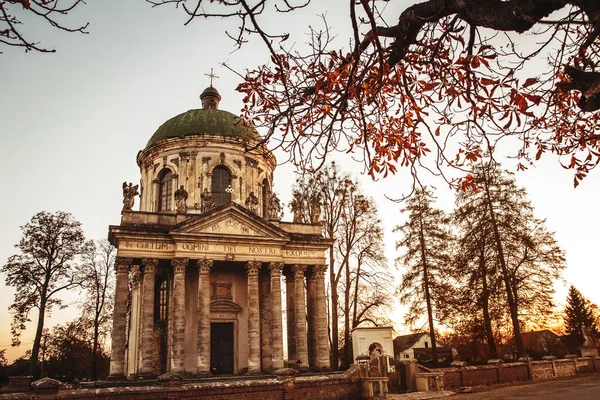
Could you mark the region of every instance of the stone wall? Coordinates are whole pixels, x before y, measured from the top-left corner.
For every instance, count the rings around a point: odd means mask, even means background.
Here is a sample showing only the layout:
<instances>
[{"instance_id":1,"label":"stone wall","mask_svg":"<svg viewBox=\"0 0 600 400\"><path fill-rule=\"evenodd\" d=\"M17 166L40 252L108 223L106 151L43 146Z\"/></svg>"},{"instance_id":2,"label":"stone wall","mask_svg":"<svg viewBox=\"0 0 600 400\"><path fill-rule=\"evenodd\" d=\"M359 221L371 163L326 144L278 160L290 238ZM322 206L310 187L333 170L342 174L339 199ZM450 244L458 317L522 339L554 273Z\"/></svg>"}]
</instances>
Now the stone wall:
<instances>
[{"instance_id":1,"label":"stone wall","mask_svg":"<svg viewBox=\"0 0 600 400\"><path fill-rule=\"evenodd\" d=\"M57 388L52 392L44 393L44 400L51 400L57 399L66 400L189 400L227 400L232 399L255 400L293 400L297 399L326 400L359 400L361 391L360 382L360 376L353 372L340 374L335 373L329 374L309 376L273 378L260 378L211 380L211 379L196 382L184 381L157 382L153 383L122 382L114 386L110 386L85 389L75 389ZM35 390L28 392L0 394L0 400L31 399L37 399L41 393Z\"/></svg>"},{"instance_id":2,"label":"stone wall","mask_svg":"<svg viewBox=\"0 0 600 400\"><path fill-rule=\"evenodd\" d=\"M528 380L541 380L572 376L579 374L596 372L600 371L600 357L594 358L586 358L555 360L550 360L501 364L495 365L471 366L452 368L428 369L433 372L444 372L444 389L456 389L462 386L480 386L514 382Z\"/></svg>"}]
</instances>

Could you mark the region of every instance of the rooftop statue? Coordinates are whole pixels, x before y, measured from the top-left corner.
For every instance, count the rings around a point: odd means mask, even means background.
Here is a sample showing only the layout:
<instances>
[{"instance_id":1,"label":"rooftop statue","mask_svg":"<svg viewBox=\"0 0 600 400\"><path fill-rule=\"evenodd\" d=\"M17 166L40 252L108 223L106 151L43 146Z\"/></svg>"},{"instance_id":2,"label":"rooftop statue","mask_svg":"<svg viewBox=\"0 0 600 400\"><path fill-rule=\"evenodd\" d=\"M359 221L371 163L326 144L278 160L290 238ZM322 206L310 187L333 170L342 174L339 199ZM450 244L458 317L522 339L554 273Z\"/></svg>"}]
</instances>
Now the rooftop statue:
<instances>
[{"instance_id":1,"label":"rooftop statue","mask_svg":"<svg viewBox=\"0 0 600 400\"><path fill-rule=\"evenodd\" d=\"M128 185L126 181L122 183L123 193L123 206L122 210L131 210L134 204L134 200L135 196L139 194L138 189L139 185L133 186L131 182Z\"/></svg>"}]
</instances>

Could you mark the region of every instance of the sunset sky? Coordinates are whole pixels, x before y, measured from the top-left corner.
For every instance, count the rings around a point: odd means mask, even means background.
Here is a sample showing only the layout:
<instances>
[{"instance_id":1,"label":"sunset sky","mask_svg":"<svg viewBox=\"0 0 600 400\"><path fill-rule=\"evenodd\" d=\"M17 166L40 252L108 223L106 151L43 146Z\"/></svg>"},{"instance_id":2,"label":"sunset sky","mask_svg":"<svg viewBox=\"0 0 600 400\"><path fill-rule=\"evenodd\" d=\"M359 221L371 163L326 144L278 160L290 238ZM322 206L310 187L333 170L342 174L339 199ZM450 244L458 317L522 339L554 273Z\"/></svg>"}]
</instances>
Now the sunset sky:
<instances>
[{"instance_id":1,"label":"sunset sky","mask_svg":"<svg viewBox=\"0 0 600 400\"><path fill-rule=\"evenodd\" d=\"M37 22L25 21L23 33L58 51L54 54L26 53L21 49L2 47L0 57L0 170L2 174L2 200L0 204L0 265L4 264L21 237L20 227L39 211L68 211L80 221L89 239L107 238L108 224L119 224L122 202L121 185L123 181L139 182L140 174L134 158L158 127L169 118L200 105L199 94L210 84L206 75L213 67L220 78L214 83L223 97L219 108L238 113L242 106L242 96L234 91L241 78L219 65L225 61L240 73L267 61L267 51L255 40L234 53L234 44L223 32L235 30L237 21L197 20L184 27L186 16L182 11L169 8L153 8L142 0L101 0L84 5L65 20L69 25L90 22L88 35L61 33ZM574 190L572 171L564 170L552 155L545 155L532 169L517 174L518 185L526 187L537 217L544 218L568 257L564 283L557 285L556 301L563 305L567 286L571 283L595 303L600 303L600 292L597 288L600 276L596 262L597 233L600 217L596 209L600 187L600 171L595 171ZM375 183L365 176L360 177L363 189L377 201L386 231L387 256L392 261L396 256L392 227L405 221L399 211L402 206L385 199L398 197L408 192L411 182L404 170ZM308 24L319 24L318 13L327 12L329 24L339 36L340 47L347 44L348 22L347 2L327 2L320 5L329 9L303 11L292 15L263 17L274 31L293 29L292 39L301 47ZM7 310L13 299L13 290L4 286L4 278L0 276L0 349L10 348L10 316ZM290 202L293 168L288 164L279 167L275 176L275 190L284 203ZM454 201L451 191L441 182L435 180L440 206L450 212ZM9 359L19 356L31 345L33 331L31 327L24 333L22 349L8 349ZM47 326L73 318L79 311L72 307L67 310L54 313ZM348 156L335 156L343 168L358 174L362 167ZM397 13L412 2L399 0L390 5L388 11ZM395 328L401 334L407 332L397 311ZM277 154L279 161L285 161L286 155ZM288 207L285 218L290 219Z\"/></svg>"}]
</instances>

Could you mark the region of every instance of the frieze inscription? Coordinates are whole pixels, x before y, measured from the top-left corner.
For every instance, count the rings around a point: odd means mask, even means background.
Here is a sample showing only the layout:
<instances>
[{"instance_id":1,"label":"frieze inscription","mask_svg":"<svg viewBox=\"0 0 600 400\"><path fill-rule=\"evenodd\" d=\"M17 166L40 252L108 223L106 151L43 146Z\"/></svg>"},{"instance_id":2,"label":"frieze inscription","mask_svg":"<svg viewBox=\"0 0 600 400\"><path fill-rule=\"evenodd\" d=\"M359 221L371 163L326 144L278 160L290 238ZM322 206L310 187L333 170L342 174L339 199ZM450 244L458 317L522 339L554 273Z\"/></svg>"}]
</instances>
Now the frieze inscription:
<instances>
[{"instance_id":1,"label":"frieze inscription","mask_svg":"<svg viewBox=\"0 0 600 400\"><path fill-rule=\"evenodd\" d=\"M133 249L139 249L162 250L170 250L170 243L162 242L147 242L129 241L125 241L123 247Z\"/></svg>"}]
</instances>

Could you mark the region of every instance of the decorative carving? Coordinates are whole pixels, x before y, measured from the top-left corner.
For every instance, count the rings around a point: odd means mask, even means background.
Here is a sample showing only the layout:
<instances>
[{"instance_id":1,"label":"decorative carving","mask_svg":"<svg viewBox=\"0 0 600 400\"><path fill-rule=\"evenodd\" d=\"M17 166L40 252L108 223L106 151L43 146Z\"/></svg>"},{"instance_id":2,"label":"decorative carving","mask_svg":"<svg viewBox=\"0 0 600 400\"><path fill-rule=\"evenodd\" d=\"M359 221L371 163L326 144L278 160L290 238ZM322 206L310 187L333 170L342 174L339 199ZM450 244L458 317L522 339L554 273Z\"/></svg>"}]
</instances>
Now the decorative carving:
<instances>
[{"instance_id":1,"label":"decorative carving","mask_svg":"<svg viewBox=\"0 0 600 400\"><path fill-rule=\"evenodd\" d=\"M153 169L153 173L155 173L160 164L156 163L158 164L154 164Z\"/></svg>"},{"instance_id":2,"label":"decorative carving","mask_svg":"<svg viewBox=\"0 0 600 400\"><path fill-rule=\"evenodd\" d=\"M270 264L269 262L269 267L270 273L272 277L280 277L281 275L284 264L281 262L271 262Z\"/></svg>"},{"instance_id":3,"label":"decorative carving","mask_svg":"<svg viewBox=\"0 0 600 400\"><path fill-rule=\"evenodd\" d=\"M195 159L198 153L198 151L193 151L189 152L189 154L190 158Z\"/></svg>"},{"instance_id":4,"label":"decorative carving","mask_svg":"<svg viewBox=\"0 0 600 400\"><path fill-rule=\"evenodd\" d=\"M144 161L142 165L143 169L147 171L152 167L152 160L151 160L147 159L149 160Z\"/></svg>"},{"instance_id":5,"label":"decorative carving","mask_svg":"<svg viewBox=\"0 0 600 400\"><path fill-rule=\"evenodd\" d=\"M189 264L189 258L175 258L171 260L171 264L173 267L174 274L185 273L187 265Z\"/></svg>"},{"instance_id":6,"label":"decorative carving","mask_svg":"<svg viewBox=\"0 0 600 400\"><path fill-rule=\"evenodd\" d=\"M187 206L186 202L188 198L188 192L185 190L183 185L181 185L180 188L175 191L174 196L176 205L176 209L178 213L186 213L187 211Z\"/></svg>"},{"instance_id":7,"label":"decorative carving","mask_svg":"<svg viewBox=\"0 0 600 400\"><path fill-rule=\"evenodd\" d=\"M209 274L213 264L213 260L203 259L202 260L198 260L198 264L199 274Z\"/></svg>"},{"instance_id":8,"label":"decorative carving","mask_svg":"<svg viewBox=\"0 0 600 400\"><path fill-rule=\"evenodd\" d=\"M305 273L307 269L307 265L301 264L296 264L292 266L292 273L293 271L294 278L303 278Z\"/></svg>"},{"instance_id":9,"label":"decorative carving","mask_svg":"<svg viewBox=\"0 0 600 400\"><path fill-rule=\"evenodd\" d=\"M246 271L248 275L258 275L258 273L261 267L262 263L263 262L257 261L248 261L246 265Z\"/></svg>"},{"instance_id":10,"label":"decorative carving","mask_svg":"<svg viewBox=\"0 0 600 400\"><path fill-rule=\"evenodd\" d=\"M212 284L213 288L213 292L212 299L215 300L221 299L228 300L232 300L232 282L216 282Z\"/></svg>"},{"instance_id":11,"label":"decorative carving","mask_svg":"<svg viewBox=\"0 0 600 400\"><path fill-rule=\"evenodd\" d=\"M239 160L233 160L233 162L240 170L242 167L242 162Z\"/></svg>"},{"instance_id":12,"label":"decorative carving","mask_svg":"<svg viewBox=\"0 0 600 400\"><path fill-rule=\"evenodd\" d=\"M220 155L219 163L222 165L225 164L225 153L223 152L221 152Z\"/></svg>"},{"instance_id":13,"label":"decorative carving","mask_svg":"<svg viewBox=\"0 0 600 400\"><path fill-rule=\"evenodd\" d=\"M235 257L233 253L228 253L225 258L226 258L226 260L231 262L234 261Z\"/></svg>"},{"instance_id":14,"label":"decorative carving","mask_svg":"<svg viewBox=\"0 0 600 400\"><path fill-rule=\"evenodd\" d=\"M252 191L245 202L245 205L248 210L256 214L257 214L258 210L259 200Z\"/></svg>"},{"instance_id":15,"label":"decorative carving","mask_svg":"<svg viewBox=\"0 0 600 400\"><path fill-rule=\"evenodd\" d=\"M253 167L257 167L258 165L258 161L251 158L247 156L245 158L246 165L252 166Z\"/></svg>"},{"instance_id":16,"label":"decorative carving","mask_svg":"<svg viewBox=\"0 0 600 400\"><path fill-rule=\"evenodd\" d=\"M177 166L178 168L179 166L179 159L177 158L173 158L172 160L171 158L171 162Z\"/></svg>"},{"instance_id":17,"label":"decorative carving","mask_svg":"<svg viewBox=\"0 0 600 400\"><path fill-rule=\"evenodd\" d=\"M211 159L211 157L202 157L202 163L204 164L208 164Z\"/></svg>"},{"instance_id":18,"label":"decorative carving","mask_svg":"<svg viewBox=\"0 0 600 400\"><path fill-rule=\"evenodd\" d=\"M215 300L211 301L210 306L210 312L217 313L221 314L226 313L231 313L233 318L237 313L244 311L239 305L230 300L222 299L218 299L220 300Z\"/></svg>"},{"instance_id":19,"label":"decorative carving","mask_svg":"<svg viewBox=\"0 0 600 400\"><path fill-rule=\"evenodd\" d=\"M163 167L165 167L167 163L167 156L163 156Z\"/></svg>"},{"instance_id":20,"label":"decorative carving","mask_svg":"<svg viewBox=\"0 0 600 400\"><path fill-rule=\"evenodd\" d=\"M155 273L157 269L159 261L158 259L154 258L142 258L142 264L144 267L144 273Z\"/></svg>"},{"instance_id":21,"label":"decorative carving","mask_svg":"<svg viewBox=\"0 0 600 400\"><path fill-rule=\"evenodd\" d=\"M268 209L268 218L274 220L281 220L282 214L282 208L279 199L275 193L272 193L272 194L269 200Z\"/></svg>"},{"instance_id":22,"label":"decorative carving","mask_svg":"<svg viewBox=\"0 0 600 400\"><path fill-rule=\"evenodd\" d=\"M209 211L214 208L215 208L215 203L213 198L211 194L209 193L207 188L205 188L201 194L201 213L205 213Z\"/></svg>"},{"instance_id":23,"label":"decorative carving","mask_svg":"<svg viewBox=\"0 0 600 400\"><path fill-rule=\"evenodd\" d=\"M226 192L231 194L232 192L233 194L233 188L231 184L229 184L227 188L225 190Z\"/></svg>"},{"instance_id":24,"label":"decorative carving","mask_svg":"<svg viewBox=\"0 0 600 400\"><path fill-rule=\"evenodd\" d=\"M127 184L127 182L123 182L122 186L123 192L123 210L131 210L134 204L135 196L139 194L138 189L139 185L132 186L132 183Z\"/></svg>"},{"instance_id":25,"label":"decorative carving","mask_svg":"<svg viewBox=\"0 0 600 400\"><path fill-rule=\"evenodd\" d=\"M318 265L314 265L312 268L313 277L318 278L324 278L325 273L327 269L327 265L325 264L316 264Z\"/></svg>"},{"instance_id":26,"label":"decorative carving","mask_svg":"<svg viewBox=\"0 0 600 400\"><path fill-rule=\"evenodd\" d=\"M141 280L141 272L139 266L135 265L131 267L129 278L132 288L136 288L140 286Z\"/></svg>"},{"instance_id":27,"label":"decorative carving","mask_svg":"<svg viewBox=\"0 0 600 400\"><path fill-rule=\"evenodd\" d=\"M128 273L131 264L132 264L133 260L132 258L128 257L116 257L114 266L116 273Z\"/></svg>"},{"instance_id":28,"label":"decorative carving","mask_svg":"<svg viewBox=\"0 0 600 400\"><path fill-rule=\"evenodd\" d=\"M180 160L183 161L188 161L190 156L190 153L185 151L183 151L179 153Z\"/></svg>"}]
</instances>

